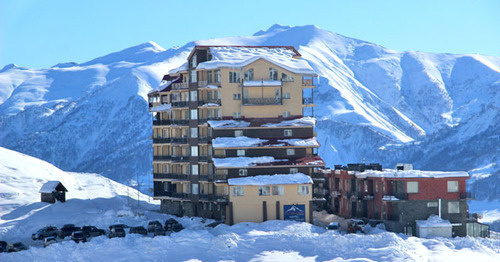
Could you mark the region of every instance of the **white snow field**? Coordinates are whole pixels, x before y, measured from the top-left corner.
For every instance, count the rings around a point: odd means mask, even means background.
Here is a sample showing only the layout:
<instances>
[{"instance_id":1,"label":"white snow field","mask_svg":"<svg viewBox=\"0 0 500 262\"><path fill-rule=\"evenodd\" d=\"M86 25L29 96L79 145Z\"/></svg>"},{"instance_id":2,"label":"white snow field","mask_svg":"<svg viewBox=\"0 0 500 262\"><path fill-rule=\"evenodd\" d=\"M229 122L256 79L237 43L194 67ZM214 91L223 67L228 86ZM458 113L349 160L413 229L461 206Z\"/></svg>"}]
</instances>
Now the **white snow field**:
<instances>
[{"instance_id":1,"label":"white snow field","mask_svg":"<svg viewBox=\"0 0 500 262\"><path fill-rule=\"evenodd\" d=\"M67 239L43 248L40 242L30 240L31 233L46 225L54 225L60 227L68 222L78 225L93 225L103 228L115 223L146 226L149 220L159 219L162 223L171 216L154 212L160 207L155 203L148 203L148 197L139 193L135 190L95 174L85 174L65 172L44 161L0 147L0 240L11 242L21 241L30 246L29 250L15 253L0 253L0 262L45 261L451 261L500 261L500 239L457 238L453 239L422 239L395 234L376 228L371 228L368 235L344 235L305 223L285 221L268 221L264 223L242 223L232 226L222 225L212 228L204 226L212 221L185 217L177 218L186 229L168 236L152 237L128 234L125 238L108 239L104 236L93 238L89 242L77 244ZM39 202L38 190L44 182L49 180L60 180L68 190L66 203L47 204ZM138 193L140 202L138 207L136 200L127 203L127 192L135 199Z\"/></svg>"}]
</instances>

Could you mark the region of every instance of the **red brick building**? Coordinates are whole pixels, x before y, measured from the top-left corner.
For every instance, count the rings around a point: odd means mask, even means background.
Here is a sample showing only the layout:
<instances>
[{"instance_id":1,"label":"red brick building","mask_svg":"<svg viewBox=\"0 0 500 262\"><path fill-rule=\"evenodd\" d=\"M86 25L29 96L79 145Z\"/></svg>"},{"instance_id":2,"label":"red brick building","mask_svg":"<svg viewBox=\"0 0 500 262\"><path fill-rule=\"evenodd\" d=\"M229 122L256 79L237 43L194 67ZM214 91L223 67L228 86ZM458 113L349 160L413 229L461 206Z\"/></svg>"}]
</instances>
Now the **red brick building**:
<instances>
[{"instance_id":1,"label":"red brick building","mask_svg":"<svg viewBox=\"0 0 500 262\"><path fill-rule=\"evenodd\" d=\"M469 227L475 226L466 224L477 222L469 218L467 199L470 199L470 194L466 192L466 181L469 177L468 172L453 172L406 170L393 170L389 169L383 170L379 164L351 164L346 167L338 166L327 173L330 196L329 202L330 208L334 213L347 218L361 218L383 220L388 230L396 232L402 232L413 235L415 231L415 220L425 220L432 214L440 215L444 219L449 220L453 226L453 232L455 236L465 236Z\"/></svg>"}]
</instances>

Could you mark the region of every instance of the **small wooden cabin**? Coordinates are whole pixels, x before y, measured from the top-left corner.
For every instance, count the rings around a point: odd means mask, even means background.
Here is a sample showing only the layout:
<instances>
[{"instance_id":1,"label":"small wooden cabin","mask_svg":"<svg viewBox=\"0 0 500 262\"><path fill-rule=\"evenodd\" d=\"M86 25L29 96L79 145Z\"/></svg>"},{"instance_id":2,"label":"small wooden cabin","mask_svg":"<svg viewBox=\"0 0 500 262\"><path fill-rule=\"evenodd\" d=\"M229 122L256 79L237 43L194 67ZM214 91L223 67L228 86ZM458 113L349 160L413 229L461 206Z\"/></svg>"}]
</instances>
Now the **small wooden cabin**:
<instances>
[{"instance_id":1,"label":"small wooden cabin","mask_svg":"<svg viewBox=\"0 0 500 262\"><path fill-rule=\"evenodd\" d=\"M43 185L40 190L39 193L41 193L41 201L44 202L51 203L55 203L56 201L65 202L66 200L65 194L67 190L60 181L49 181L44 184Z\"/></svg>"}]
</instances>

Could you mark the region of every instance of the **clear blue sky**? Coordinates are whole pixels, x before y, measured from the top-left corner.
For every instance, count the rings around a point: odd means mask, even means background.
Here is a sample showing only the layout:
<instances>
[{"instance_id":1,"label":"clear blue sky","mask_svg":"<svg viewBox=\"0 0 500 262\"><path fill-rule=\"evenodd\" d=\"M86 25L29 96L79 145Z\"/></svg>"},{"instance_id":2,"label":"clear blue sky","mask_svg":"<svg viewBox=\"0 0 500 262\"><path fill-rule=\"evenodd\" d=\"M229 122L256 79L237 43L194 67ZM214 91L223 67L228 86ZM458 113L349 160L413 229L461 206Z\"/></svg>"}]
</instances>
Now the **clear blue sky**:
<instances>
[{"instance_id":1,"label":"clear blue sky","mask_svg":"<svg viewBox=\"0 0 500 262\"><path fill-rule=\"evenodd\" d=\"M500 0L430 0L408 1L404 0L386 1L307 1L259 1L157 1L153 0L135 1L123 0L119 1L95 0L78 1L68 0L41 1L35 0L0 0L0 68L9 63L36 68L49 67L60 62L84 62L99 56L148 41L154 41L165 48L182 45L191 40L243 35L251 35L276 23L284 25L299 25L314 24L324 29L344 35L376 43L398 51L413 50L455 53L475 53L500 56Z\"/></svg>"}]
</instances>

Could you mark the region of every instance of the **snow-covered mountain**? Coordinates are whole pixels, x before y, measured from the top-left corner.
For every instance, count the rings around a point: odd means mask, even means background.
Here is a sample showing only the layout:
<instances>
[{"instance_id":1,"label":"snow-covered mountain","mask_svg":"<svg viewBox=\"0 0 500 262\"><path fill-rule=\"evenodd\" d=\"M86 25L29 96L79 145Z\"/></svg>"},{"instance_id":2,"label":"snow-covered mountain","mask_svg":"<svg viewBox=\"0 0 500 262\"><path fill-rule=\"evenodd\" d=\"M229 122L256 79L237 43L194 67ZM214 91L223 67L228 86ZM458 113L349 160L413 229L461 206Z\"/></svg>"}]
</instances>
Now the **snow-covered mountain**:
<instances>
[{"instance_id":1,"label":"snow-covered mountain","mask_svg":"<svg viewBox=\"0 0 500 262\"><path fill-rule=\"evenodd\" d=\"M457 170L477 170L471 185L480 199L500 198L500 170L498 162L500 138L499 117L500 58L478 55L435 54L420 52L397 52L375 44L343 36L312 26L290 27L275 25L252 36L201 40L189 43L182 47L165 50L152 42L139 45L80 64L65 63L46 69L28 69L9 64L0 71L0 145L46 160L66 170L100 173L117 181L126 182L139 176L148 182L151 169L151 117L147 110L146 93L157 85L163 74L183 63L194 44L255 45L294 45L320 76L319 83L315 91L318 140L322 145L319 152L329 166L361 161L364 157L367 162L379 162L391 168L396 162L411 162L418 169Z\"/></svg>"}]
</instances>

